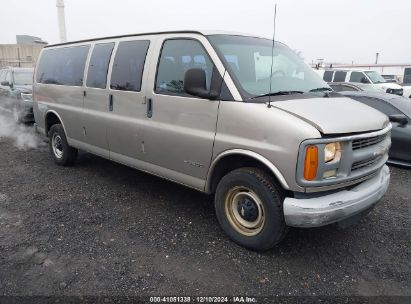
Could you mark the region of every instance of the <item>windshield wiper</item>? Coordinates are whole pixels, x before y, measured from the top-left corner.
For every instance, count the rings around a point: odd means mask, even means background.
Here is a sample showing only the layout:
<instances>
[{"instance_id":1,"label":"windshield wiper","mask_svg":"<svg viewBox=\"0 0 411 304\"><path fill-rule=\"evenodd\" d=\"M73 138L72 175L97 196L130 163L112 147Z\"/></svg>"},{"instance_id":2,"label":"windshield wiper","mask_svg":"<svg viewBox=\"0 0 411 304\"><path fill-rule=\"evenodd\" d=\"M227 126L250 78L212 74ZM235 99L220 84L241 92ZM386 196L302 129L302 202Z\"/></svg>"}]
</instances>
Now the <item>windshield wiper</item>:
<instances>
[{"instance_id":1,"label":"windshield wiper","mask_svg":"<svg viewBox=\"0 0 411 304\"><path fill-rule=\"evenodd\" d=\"M298 94L302 94L305 92L301 91L276 91L278 92L273 92L260 95L255 96L250 98L250 99L254 99L262 97L271 96L289 95Z\"/></svg>"},{"instance_id":2,"label":"windshield wiper","mask_svg":"<svg viewBox=\"0 0 411 304\"><path fill-rule=\"evenodd\" d=\"M312 89L308 92L320 92L329 91L329 92L333 91L331 88L327 87L321 87L319 88Z\"/></svg>"}]
</instances>

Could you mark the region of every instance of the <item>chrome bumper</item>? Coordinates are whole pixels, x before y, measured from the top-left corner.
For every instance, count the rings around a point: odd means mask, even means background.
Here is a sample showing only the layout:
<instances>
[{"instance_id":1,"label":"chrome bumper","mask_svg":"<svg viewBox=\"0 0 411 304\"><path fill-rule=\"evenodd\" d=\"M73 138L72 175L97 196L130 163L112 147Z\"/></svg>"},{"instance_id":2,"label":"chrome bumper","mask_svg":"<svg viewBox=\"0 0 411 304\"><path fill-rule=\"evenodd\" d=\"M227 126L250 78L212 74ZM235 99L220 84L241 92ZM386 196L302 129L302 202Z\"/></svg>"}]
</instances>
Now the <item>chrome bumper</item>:
<instances>
[{"instance_id":1,"label":"chrome bumper","mask_svg":"<svg viewBox=\"0 0 411 304\"><path fill-rule=\"evenodd\" d=\"M309 228L307 227L318 227L341 221L357 214L373 206L378 202L388 189L390 178L389 168L385 164L376 176L348 190L345 190L320 197L303 199L289 198L285 198L283 210L284 210L285 221L288 226Z\"/></svg>"}]
</instances>

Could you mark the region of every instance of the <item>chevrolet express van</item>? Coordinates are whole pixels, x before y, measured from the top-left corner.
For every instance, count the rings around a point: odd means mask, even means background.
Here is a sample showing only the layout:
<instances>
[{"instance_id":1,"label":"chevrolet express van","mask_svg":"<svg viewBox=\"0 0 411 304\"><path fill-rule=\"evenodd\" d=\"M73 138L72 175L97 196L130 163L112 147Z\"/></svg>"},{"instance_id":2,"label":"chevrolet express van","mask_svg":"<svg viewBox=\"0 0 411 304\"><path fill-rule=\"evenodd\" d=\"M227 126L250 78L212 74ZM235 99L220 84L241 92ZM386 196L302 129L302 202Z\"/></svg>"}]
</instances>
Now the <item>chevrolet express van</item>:
<instances>
[{"instance_id":1,"label":"chevrolet express van","mask_svg":"<svg viewBox=\"0 0 411 304\"><path fill-rule=\"evenodd\" d=\"M387 82L378 72L370 70L342 70L335 69L331 70L317 70L317 73L321 75L324 81L329 82L349 82L357 84L361 86L364 90L369 91L376 91L403 96L403 88L399 84L391 82Z\"/></svg>"},{"instance_id":2,"label":"chevrolet express van","mask_svg":"<svg viewBox=\"0 0 411 304\"><path fill-rule=\"evenodd\" d=\"M34 94L34 112L38 131L48 137L51 155L56 163L63 166L73 164L80 149L213 195L217 218L226 234L237 243L256 250L265 250L280 242L287 232L287 227L314 227L337 223L346 225L371 209L386 192L389 182L389 170L385 164L388 156L391 124L385 115L367 106L332 92L328 85L287 46L277 41L272 54L272 40L246 35L211 32L183 31L152 33L102 38L45 46L35 69Z\"/></svg>"}]
</instances>

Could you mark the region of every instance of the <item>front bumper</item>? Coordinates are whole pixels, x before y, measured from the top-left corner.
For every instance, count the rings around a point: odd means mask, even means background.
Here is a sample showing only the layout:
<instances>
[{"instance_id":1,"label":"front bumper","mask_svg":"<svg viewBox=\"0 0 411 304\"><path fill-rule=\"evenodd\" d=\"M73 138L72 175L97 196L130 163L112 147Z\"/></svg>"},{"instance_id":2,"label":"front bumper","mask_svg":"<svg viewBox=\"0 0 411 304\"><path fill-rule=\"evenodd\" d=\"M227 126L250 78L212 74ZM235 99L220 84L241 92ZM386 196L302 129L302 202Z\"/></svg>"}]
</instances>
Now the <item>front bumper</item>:
<instances>
[{"instance_id":1,"label":"front bumper","mask_svg":"<svg viewBox=\"0 0 411 304\"><path fill-rule=\"evenodd\" d=\"M351 217L361 212L370 208L378 202L387 190L389 185L390 175L388 167L384 165L377 175L370 179L350 189L314 198L286 198L284 202L284 211L285 221L288 226L308 228L322 226L338 222Z\"/></svg>"}]
</instances>

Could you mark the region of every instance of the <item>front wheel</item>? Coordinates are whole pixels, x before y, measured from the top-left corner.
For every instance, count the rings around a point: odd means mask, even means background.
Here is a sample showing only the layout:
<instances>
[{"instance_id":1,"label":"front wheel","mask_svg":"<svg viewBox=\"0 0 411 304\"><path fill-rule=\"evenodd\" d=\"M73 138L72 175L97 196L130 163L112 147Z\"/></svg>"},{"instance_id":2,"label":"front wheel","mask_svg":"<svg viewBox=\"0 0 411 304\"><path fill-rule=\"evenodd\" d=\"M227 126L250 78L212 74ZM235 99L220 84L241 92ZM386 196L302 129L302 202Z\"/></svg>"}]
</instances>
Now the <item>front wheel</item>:
<instances>
[{"instance_id":1,"label":"front wheel","mask_svg":"<svg viewBox=\"0 0 411 304\"><path fill-rule=\"evenodd\" d=\"M284 195L282 190L272 178L261 170L254 168L240 168L229 173L222 178L217 187L215 198L215 207L218 220L221 226L227 235L238 244L254 250L267 250L271 248L282 240L286 234L287 230L284 219L283 210L283 205Z\"/></svg>"},{"instance_id":2,"label":"front wheel","mask_svg":"<svg viewBox=\"0 0 411 304\"><path fill-rule=\"evenodd\" d=\"M49 148L52 156L56 164L63 166L68 166L73 164L77 158L78 150L69 146L64 130L61 124L55 124L50 128L49 135Z\"/></svg>"}]
</instances>

